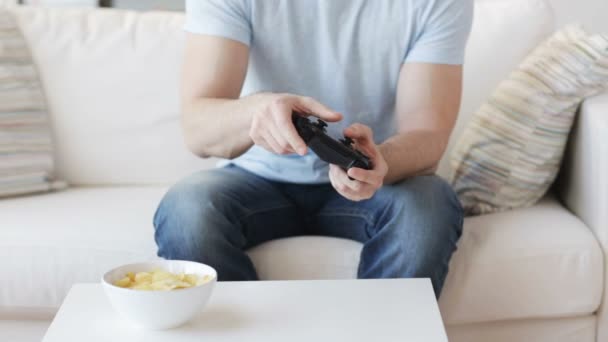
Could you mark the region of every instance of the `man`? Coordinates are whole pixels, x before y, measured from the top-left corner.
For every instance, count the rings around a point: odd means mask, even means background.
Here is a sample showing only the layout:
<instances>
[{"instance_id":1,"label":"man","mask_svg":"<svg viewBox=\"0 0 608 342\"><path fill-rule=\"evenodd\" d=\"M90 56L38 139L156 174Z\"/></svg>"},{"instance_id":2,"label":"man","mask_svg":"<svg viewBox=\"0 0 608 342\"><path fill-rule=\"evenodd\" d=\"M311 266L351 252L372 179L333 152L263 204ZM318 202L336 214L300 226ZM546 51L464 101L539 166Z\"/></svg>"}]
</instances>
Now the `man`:
<instances>
[{"instance_id":1,"label":"man","mask_svg":"<svg viewBox=\"0 0 608 342\"><path fill-rule=\"evenodd\" d=\"M183 130L188 148L199 157L219 157L228 160L223 168L197 173L176 184L162 200L154 220L159 257L194 260L216 267L220 280L255 280L256 272L245 250L268 240L298 235L324 235L358 240L364 244L358 274L359 278L430 277L438 297L462 228L462 209L452 189L433 173L445 149L459 109L464 49L472 20L472 0L192 0L187 2L186 44L182 86ZM308 149L293 127L291 116L294 110L328 121L331 136L348 135L373 162L373 170L351 169L347 172L334 165L327 165Z\"/></svg>"}]
</instances>

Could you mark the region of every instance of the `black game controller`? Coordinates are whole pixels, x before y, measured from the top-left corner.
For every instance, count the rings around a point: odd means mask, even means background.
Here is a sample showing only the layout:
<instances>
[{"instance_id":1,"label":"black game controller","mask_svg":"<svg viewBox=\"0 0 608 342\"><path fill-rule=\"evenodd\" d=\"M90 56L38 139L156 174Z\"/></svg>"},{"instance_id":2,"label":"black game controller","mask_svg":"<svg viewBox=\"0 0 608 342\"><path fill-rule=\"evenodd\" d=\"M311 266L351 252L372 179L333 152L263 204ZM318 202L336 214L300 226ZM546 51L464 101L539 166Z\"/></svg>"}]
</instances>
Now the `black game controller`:
<instances>
[{"instance_id":1,"label":"black game controller","mask_svg":"<svg viewBox=\"0 0 608 342\"><path fill-rule=\"evenodd\" d=\"M326 131L327 123L319 119L314 123L307 118L297 112L293 112L292 118L295 128L304 141L317 155L322 160L328 163L337 165L345 170L355 167L368 170L372 169L372 164L370 158L354 148L352 139L345 137L338 141L327 135Z\"/></svg>"}]
</instances>

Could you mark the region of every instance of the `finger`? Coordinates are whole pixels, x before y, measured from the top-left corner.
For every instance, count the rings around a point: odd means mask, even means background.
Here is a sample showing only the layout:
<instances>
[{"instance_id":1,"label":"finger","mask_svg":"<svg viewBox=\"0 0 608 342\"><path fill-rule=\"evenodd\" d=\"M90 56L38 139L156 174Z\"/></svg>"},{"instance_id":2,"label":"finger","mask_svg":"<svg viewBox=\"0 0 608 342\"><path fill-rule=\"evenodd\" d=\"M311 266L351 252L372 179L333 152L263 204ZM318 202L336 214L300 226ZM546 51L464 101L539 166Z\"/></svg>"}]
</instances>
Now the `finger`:
<instances>
[{"instance_id":1,"label":"finger","mask_svg":"<svg viewBox=\"0 0 608 342\"><path fill-rule=\"evenodd\" d=\"M338 167L336 165L330 164L329 167L329 172L330 178L336 179L340 176L336 173Z\"/></svg>"},{"instance_id":2,"label":"finger","mask_svg":"<svg viewBox=\"0 0 608 342\"><path fill-rule=\"evenodd\" d=\"M339 113L330 109L324 105L310 97L298 97L298 101L297 104L299 109L303 109L305 113L310 113L317 117L329 122L336 122L342 120L342 115Z\"/></svg>"},{"instance_id":3,"label":"finger","mask_svg":"<svg viewBox=\"0 0 608 342\"><path fill-rule=\"evenodd\" d=\"M271 153L275 153L274 148L268 144L265 140L261 140L263 141L257 142L256 141L255 145L258 146Z\"/></svg>"},{"instance_id":4,"label":"finger","mask_svg":"<svg viewBox=\"0 0 608 342\"><path fill-rule=\"evenodd\" d=\"M293 123L292 118L292 112L291 108L281 107L274 115L275 123L280 135L282 140L286 141L289 145L291 150L301 155L305 155L307 152L307 147L305 143L296 130Z\"/></svg>"},{"instance_id":5,"label":"finger","mask_svg":"<svg viewBox=\"0 0 608 342\"><path fill-rule=\"evenodd\" d=\"M268 134L271 135L274 140L278 146L279 150L275 152L279 154L286 154L295 153L295 152L292 147L289 143L280 132L280 129L273 125L273 127L268 128Z\"/></svg>"},{"instance_id":6,"label":"finger","mask_svg":"<svg viewBox=\"0 0 608 342\"><path fill-rule=\"evenodd\" d=\"M330 182L333 188L338 192L340 192L337 185L335 178L330 168L329 176Z\"/></svg>"},{"instance_id":7,"label":"finger","mask_svg":"<svg viewBox=\"0 0 608 342\"><path fill-rule=\"evenodd\" d=\"M347 173L348 176L366 184L372 185L376 188L382 187L382 177L374 170L368 170L352 167L354 168L349 169Z\"/></svg>"},{"instance_id":8,"label":"finger","mask_svg":"<svg viewBox=\"0 0 608 342\"><path fill-rule=\"evenodd\" d=\"M350 191L350 190L346 185L341 177L340 172L339 174L340 168L335 165L331 164L330 165L330 180L332 184L333 187L339 192L343 194Z\"/></svg>"},{"instance_id":9,"label":"finger","mask_svg":"<svg viewBox=\"0 0 608 342\"><path fill-rule=\"evenodd\" d=\"M339 194L348 199L351 199L352 196L349 194L349 190L348 189L343 183L338 180L338 177L335 171L330 164L330 173L329 171L330 177L330 182L332 186Z\"/></svg>"},{"instance_id":10,"label":"finger","mask_svg":"<svg viewBox=\"0 0 608 342\"><path fill-rule=\"evenodd\" d=\"M372 186L368 184L362 183L362 185L360 189L357 193L357 201L360 201L369 199L374 195L375 191L375 190Z\"/></svg>"},{"instance_id":11,"label":"finger","mask_svg":"<svg viewBox=\"0 0 608 342\"><path fill-rule=\"evenodd\" d=\"M351 189L346 185L340 182L341 181L334 180L333 186L339 194L348 199L356 202L371 198L373 192L369 189L364 189L366 191L356 192Z\"/></svg>"},{"instance_id":12,"label":"finger","mask_svg":"<svg viewBox=\"0 0 608 342\"><path fill-rule=\"evenodd\" d=\"M262 138L268 147L270 147L270 152L276 153L277 154L281 154L281 148L277 141L276 140L270 132L265 132L262 134Z\"/></svg>"},{"instance_id":13,"label":"finger","mask_svg":"<svg viewBox=\"0 0 608 342\"><path fill-rule=\"evenodd\" d=\"M336 183L343 185L347 190L353 194L357 194L362 191L363 183L356 180L350 180L346 172L339 167L334 165L330 166L333 167L333 174L336 179Z\"/></svg>"},{"instance_id":14,"label":"finger","mask_svg":"<svg viewBox=\"0 0 608 342\"><path fill-rule=\"evenodd\" d=\"M355 200L357 199L356 194L355 194L345 185L341 182L335 177L330 177L330 181L334 189L342 196L350 200L356 201Z\"/></svg>"},{"instance_id":15,"label":"finger","mask_svg":"<svg viewBox=\"0 0 608 342\"><path fill-rule=\"evenodd\" d=\"M331 174L337 179L343 179L344 173L344 172L341 167L338 166L334 164L330 164L330 174Z\"/></svg>"},{"instance_id":16,"label":"finger","mask_svg":"<svg viewBox=\"0 0 608 342\"><path fill-rule=\"evenodd\" d=\"M355 123L344 130L345 135L351 138L361 140L359 141L373 142L373 133L371 129L367 126L359 123Z\"/></svg>"},{"instance_id":17,"label":"finger","mask_svg":"<svg viewBox=\"0 0 608 342\"><path fill-rule=\"evenodd\" d=\"M373 132L368 126L356 123L350 126L344 130L344 135L351 138L355 141L357 145L356 147L362 151L365 154L372 159L373 163L377 157L378 153L373 138Z\"/></svg>"}]
</instances>

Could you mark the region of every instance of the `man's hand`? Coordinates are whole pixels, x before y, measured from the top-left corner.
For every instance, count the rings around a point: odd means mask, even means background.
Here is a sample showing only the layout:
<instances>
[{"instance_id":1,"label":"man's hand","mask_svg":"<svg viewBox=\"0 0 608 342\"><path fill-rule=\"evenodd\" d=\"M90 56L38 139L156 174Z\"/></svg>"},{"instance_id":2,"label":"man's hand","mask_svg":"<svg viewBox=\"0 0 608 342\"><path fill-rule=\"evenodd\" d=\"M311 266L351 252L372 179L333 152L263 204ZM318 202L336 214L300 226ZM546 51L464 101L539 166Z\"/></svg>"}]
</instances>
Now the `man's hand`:
<instances>
[{"instance_id":1,"label":"man's hand","mask_svg":"<svg viewBox=\"0 0 608 342\"><path fill-rule=\"evenodd\" d=\"M307 152L307 146L294 127L292 119L292 112L297 111L301 113L308 113L326 121L335 122L342 119L341 114L331 110L322 104L309 97L304 97L288 94L260 94L263 100L258 108L253 114L249 134L254 143L262 147L271 152L278 154L288 154L297 153L304 156Z\"/></svg>"},{"instance_id":2,"label":"man's hand","mask_svg":"<svg viewBox=\"0 0 608 342\"><path fill-rule=\"evenodd\" d=\"M185 141L191 151L201 157L217 157L229 159L236 158L246 152L254 143L274 153L285 154L297 152L303 156L307 151L306 145L297 133L292 122L292 111L296 110L304 114L311 114L329 122L341 121L342 116L311 98L288 94L266 93L258 93L243 97L240 96L247 71L249 56L249 47L243 43L220 37L188 33L186 43L182 76L182 123Z\"/></svg>"},{"instance_id":3,"label":"man's hand","mask_svg":"<svg viewBox=\"0 0 608 342\"><path fill-rule=\"evenodd\" d=\"M330 165L329 177L332 185L336 191L346 198L353 201L360 201L370 199L374 195L376 191L382 187L386 175L388 171L387 163L373 140L373 134L370 128L361 124L354 124L343 131L345 136L349 137L355 141L355 147L366 155L371 159L373 170L366 170L359 168L351 168L346 172L336 165ZM349 177L355 179L350 181Z\"/></svg>"}]
</instances>

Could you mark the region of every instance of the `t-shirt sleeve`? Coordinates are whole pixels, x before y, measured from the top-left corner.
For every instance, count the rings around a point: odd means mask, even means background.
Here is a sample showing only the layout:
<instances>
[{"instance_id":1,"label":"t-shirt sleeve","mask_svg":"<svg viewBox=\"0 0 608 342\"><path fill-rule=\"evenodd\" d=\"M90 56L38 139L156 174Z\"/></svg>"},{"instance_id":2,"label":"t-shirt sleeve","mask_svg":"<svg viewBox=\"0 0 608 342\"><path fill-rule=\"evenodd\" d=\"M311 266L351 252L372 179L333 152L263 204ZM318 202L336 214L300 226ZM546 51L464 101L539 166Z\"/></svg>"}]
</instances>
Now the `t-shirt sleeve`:
<instances>
[{"instance_id":1,"label":"t-shirt sleeve","mask_svg":"<svg viewBox=\"0 0 608 342\"><path fill-rule=\"evenodd\" d=\"M416 34L414 42L410 44L407 54L405 55L404 62L419 62L437 64L445 64L458 65L463 64L466 44L469 36L473 20L474 0L438 0L434 1L428 1L429 7L425 11L429 13L418 18L422 22L418 24L419 30Z\"/></svg>"},{"instance_id":2,"label":"t-shirt sleeve","mask_svg":"<svg viewBox=\"0 0 608 342\"><path fill-rule=\"evenodd\" d=\"M252 36L250 12L250 0L186 0L186 22L183 28L188 32L223 37L240 42L250 46Z\"/></svg>"}]
</instances>

